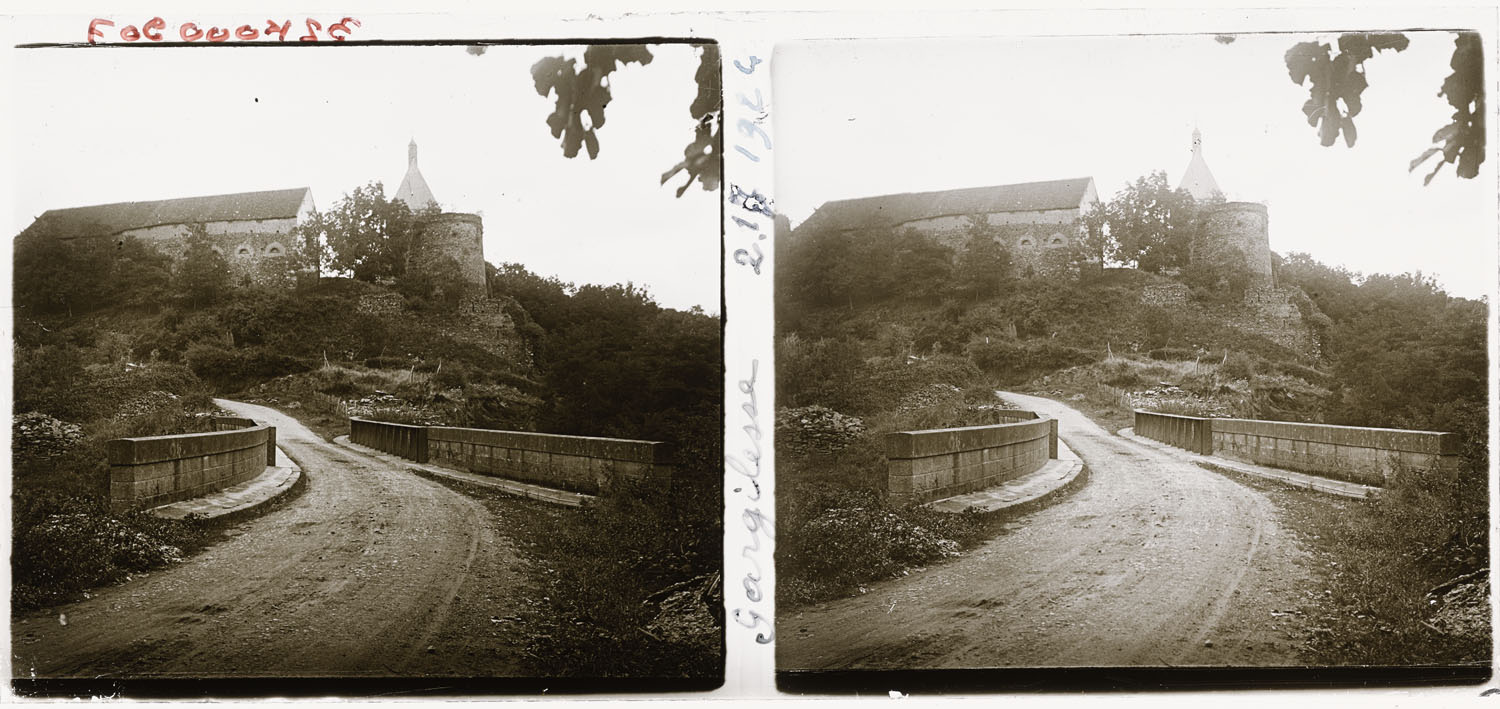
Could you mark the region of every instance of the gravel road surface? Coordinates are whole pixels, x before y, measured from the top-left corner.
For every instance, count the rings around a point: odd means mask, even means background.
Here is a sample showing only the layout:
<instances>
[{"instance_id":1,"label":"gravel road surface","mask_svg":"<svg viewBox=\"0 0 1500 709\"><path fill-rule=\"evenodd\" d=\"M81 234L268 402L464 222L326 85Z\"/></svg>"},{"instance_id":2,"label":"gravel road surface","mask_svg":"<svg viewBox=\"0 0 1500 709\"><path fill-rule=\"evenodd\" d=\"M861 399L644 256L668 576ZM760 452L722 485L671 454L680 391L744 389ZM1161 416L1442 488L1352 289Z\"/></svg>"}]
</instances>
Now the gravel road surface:
<instances>
[{"instance_id":1,"label":"gravel road surface","mask_svg":"<svg viewBox=\"0 0 1500 709\"><path fill-rule=\"evenodd\" d=\"M1172 459L1109 433L1078 412L1053 400L1005 393L1014 404L1058 418L1061 436L1090 467L1088 485L1056 504L1013 521L1002 534L954 560L868 587L865 594L780 614L778 669L900 669L935 668L1229 665L1297 665L1298 629L1287 612L1306 600L1308 554L1280 526L1275 508L1262 494L1214 472Z\"/></svg>"},{"instance_id":2,"label":"gravel road surface","mask_svg":"<svg viewBox=\"0 0 1500 709\"><path fill-rule=\"evenodd\" d=\"M260 406L220 400L224 409L276 425L278 443L303 469L309 488L297 499L270 514L229 527L224 539L183 563L95 591L89 599L12 620L14 677L308 677L422 675L504 676L516 673L523 635L505 620L516 615L525 568L500 525L478 501L388 464L326 442L285 414Z\"/></svg>"}]
</instances>

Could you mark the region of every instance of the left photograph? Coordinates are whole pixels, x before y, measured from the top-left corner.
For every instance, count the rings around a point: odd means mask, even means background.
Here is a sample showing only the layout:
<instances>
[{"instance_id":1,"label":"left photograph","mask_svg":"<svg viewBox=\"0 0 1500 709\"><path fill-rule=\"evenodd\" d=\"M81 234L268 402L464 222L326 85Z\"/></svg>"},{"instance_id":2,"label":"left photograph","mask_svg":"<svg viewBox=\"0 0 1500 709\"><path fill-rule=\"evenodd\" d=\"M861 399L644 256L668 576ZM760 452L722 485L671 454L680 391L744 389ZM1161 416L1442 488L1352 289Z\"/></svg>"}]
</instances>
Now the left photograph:
<instances>
[{"instance_id":1,"label":"left photograph","mask_svg":"<svg viewBox=\"0 0 1500 709\"><path fill-rule=\"evenodd\" d=\"M67 692L67 683L145 680L380 679L515 691L579 692L597 688L708 689L723 683L720 59L715 43L651 43L20 47L12 50L12 225L11 674L16 692ZM295 682L261 682L236 691L272 695L297 691ZM357 694L383 685L347 684Z\"/></svg>"}]
</instances>

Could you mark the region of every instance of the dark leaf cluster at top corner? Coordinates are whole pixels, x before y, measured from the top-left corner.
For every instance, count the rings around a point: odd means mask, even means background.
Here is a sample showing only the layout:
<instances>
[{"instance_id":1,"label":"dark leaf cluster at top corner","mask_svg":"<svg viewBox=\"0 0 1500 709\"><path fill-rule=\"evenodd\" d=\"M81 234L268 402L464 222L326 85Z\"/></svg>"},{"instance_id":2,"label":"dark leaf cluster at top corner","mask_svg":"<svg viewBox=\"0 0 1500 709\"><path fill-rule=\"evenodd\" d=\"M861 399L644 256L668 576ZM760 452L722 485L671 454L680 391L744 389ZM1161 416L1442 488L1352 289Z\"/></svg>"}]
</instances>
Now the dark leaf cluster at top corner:
<instances>
[{"instance_id":1,"label":"dark leaf cluster at top corner","mask_svg":"<svg viewBox=\"0 0 1500 709\"><path fill-rule=\"evenodd\" d=\"M718 190L721 178L718 148L720 137L722 98L720 75L720 55L717 44L706 44L701 47L700 63L695 77L699 92L690 106L690 113L697 122L694 139L684 150L684 159L662 174L661 183L665 183L680 172L686 171L689 179L677 189L676 196L681 197L696 179L705 191Z\"/></svg>"},{"instance_id":2,"label":"dark leaf cluster at top corner","mask_svg":"<svg viewBox=\"0 0 1500 709\"><path fill-rule=\"evenodd\" d=\"M1455 110L1451 122L1436 131L1431 141L1435 144L1413 160L1410 166L1411 170L1441 152L1442 158L1423 181L1428 185L1445 164L1453 163L1459 178L1474 179L1485 158L1485 110L1482 43L1479 34L1471 32L1460 32L1455 39L1455 49L1450 62L1453 71L1444 81L1439 92Z\"/></svg>"},{"instance_id":3,"label":"dark leaf cluster at top corner","mask_svg":"<svg viewBox=\"0 0 1500 709\"><path fill-rule=\"evenodd\" d=\"M584 51L584 67L579 71L576 60L557 56L544 58L532 66L532 74L536 91L541 97L556 94L555 110L548 116L547 123L554 138L560 138L565 157L574 158L582 147L587 149L590 159L597 158L599 146L596 130L605 124L605 108L612 99L607 76L618 68L630 63L649 64L653 58L648 48L640 45L594 45ZM587 126L583 120L586 112L588 120Z\"/></svg>"},{"instance_id":4,"label":"dark leaf cluster at top corner","mask_svg":"<svg viewBox=\"0 0 1500 709\"><path fill-rule=\"evenodd\" d=\"M1302 108L1310 126L1318 127L1322 146L1332 146L1342 132L1347 146L1352 147L1358 138L1353 118L1362 111L1362 94L1367 87L1363 64L1377 52L1386 50L1403 51L1408 45L1408 39L1401 33L1346 33L1338 39L1339 51L1335 56L1329 43L1298 42L1285 53L1284 59L1291 80L1300 86L1310 81L1309 99Z\"/></svg>"}]
</instances>

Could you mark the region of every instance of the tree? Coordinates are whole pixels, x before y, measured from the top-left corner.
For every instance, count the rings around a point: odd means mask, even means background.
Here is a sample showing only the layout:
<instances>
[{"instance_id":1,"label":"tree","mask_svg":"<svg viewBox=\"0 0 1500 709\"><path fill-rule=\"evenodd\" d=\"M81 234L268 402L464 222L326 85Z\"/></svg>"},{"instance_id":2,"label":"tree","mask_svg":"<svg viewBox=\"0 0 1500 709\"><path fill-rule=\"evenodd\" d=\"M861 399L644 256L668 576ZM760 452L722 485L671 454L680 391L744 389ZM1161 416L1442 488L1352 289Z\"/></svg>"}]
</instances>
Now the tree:
<instances>
[{"instance_id":1,"label":"tree","mask_svg":"<svg viewBox=\"0 0 1500 709\"><path fill-rule=\"evenodd\" d=\"M34 314L74 314L88 311L102 303L109 270L108 239L84 237L70 243L49 234L20 236L15 242L14 271L14 298L18 305Z\"/></svg>"},{"instance_id":2,"label":"tree","mask_svg":"<svg viewBox=\"0 0 1500 709\"><path fill-rule=\"evenodd\" d=\"M1012 274L1012 257L1006 246L998 241L994 229L983 215L969 215L967 227L968 241L958 255L954 275L960 289L973 297L976 301L996 296Z\"/></svg>"},{"instance_id":3,"label":"tree","mask_svg":"<svg viewBox=\"0 0 1500 709\"><path fill-rule=\"evenodd\" d=\"M15 241L14 264L14 295L16 304L36 314L59 314L78 315L102 308L123 306L134 307L158 305L166 291L170 276L171 258L143 241L131 237L85 236L70 238L55 233L34 232L21 235Z\"/></svg>"},{"instance_id":4,"label":"tree","mask_svg":"<svg viewBox=\"0 0 1500 709\"><path fill-rule=\"evenodd\" d=\"M553 137L561 141L564 157L573 159L583 147L591 159L596 159L600 149L597 131L605 125L605 109L612 97L608 75L628 64L648 65L654 57L645 45L593 45L584 50L582 68L577 67L577 60L558 56L544 58L533 65L531 71L537 93L543 97L555 95L555 108L546 121ZM695 76L698 92L688 111L697 123L693 139L684 150L684 159L662 174L662 185L680 172L687 172L688 180L676 191L679 198L696 179L705 191L716 191L720 184L721 91L719 78L720 60L717 44L706 44L698 46L700 62Z\"/></svg>"},{"instance_id":5,"label":"tree","mask_svg":"<svg viewBox=\"0 0 1500 709\"><path fill-rule=\"evenodd\" d=\"M894 273L903 295L920 299L930 299L944 296L951 289L954 267L954 255L952 249L913 229L905 229L899 235L900 244L894 254L896 265Z\"/></svg>"},{"instance_id":6,"label":"tree","mask_svg":"<svg viewBox=\"0 0 1500 709\"><path fill-rule=\"evenodd\" d=\"M1173 190L1169 186L1165 172L1155 171L1129 185L1108 202L1094 209L1084 217L1088 233L1097 235L1085 237L1088 249L1099 248L1101 254L1144 270L1158 273L1170 269L1179 269L1187 265L1193 238L1197 228L1198 209L1194 198L1184 190Z\"/></svg>"},{"instance_id":7,"label":"tree","mask_svg":"<svg viewBox=\"0 0 1500 709\"><path fill-rule=\"evenodd\" d=\"M334 272L347 273L360 280L398 279L405 275L420 235L419 220L431 210L413 213L403 200L389 200L385 197L382 183L375 181L348 194L327 213L314 214L298 238L304 245L304 259L310 258L306 251L317 252L311 245L326 243L329 253L329 265Z\"/></svg>"},{"instance_id":8,"label":"tree","mask_svg":"<svg viewBox=\"0 0 1500 709\"><path fill-rule=\"evenodd\" d=\"M1301 42L1294 45L1285 53L1284 60L1290 79L1298 85L1309 84L1309 98L1302 108L1309 124L1317 128L1322 146L1332 146L1342 134L1346 145L1352 148L1358 138L1354 119L1362 110L1361 94L1368 85L1364 63L1380 51L1402 52L1410 43L1404 33L1346 33L1339 36L1337 54L1328 43ZM1411 170L1437 154L1443 157L1423 181L1427 185L1444 165L1452 162L1460 178L1474 179L1485 157L1485 115L1482 42L1475 32L1457 32L1450 66L1452 73L1442 82L1438 95L1443 96L1454 109L1451 122L1435 132L1431 140L1436 146L1428 149L1411 162Z\"/></svg>"},{"instance_id":9,"label":"tree","mask_svg":"<svg viewBox=\"0 0 1500 709\"><path fill-rule=\"evenodd\" d=\"M172 275L173 289L188 303L194 306L208 305L216 302L230 289L230 271L228 262L222 254L213 248L214 244L202 224L190 225L181 261L176 266Z\"/></svg>"}]
</instances>

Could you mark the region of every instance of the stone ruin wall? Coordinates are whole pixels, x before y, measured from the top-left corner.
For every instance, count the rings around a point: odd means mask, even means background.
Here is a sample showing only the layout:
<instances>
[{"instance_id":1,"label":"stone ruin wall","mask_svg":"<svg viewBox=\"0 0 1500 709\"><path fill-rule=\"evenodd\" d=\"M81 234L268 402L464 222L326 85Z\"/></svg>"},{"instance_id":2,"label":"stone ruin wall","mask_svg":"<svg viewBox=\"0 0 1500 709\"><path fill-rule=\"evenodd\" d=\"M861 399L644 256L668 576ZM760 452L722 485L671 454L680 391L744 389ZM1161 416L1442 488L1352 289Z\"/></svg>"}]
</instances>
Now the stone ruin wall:
<instances>
[{"instance_id":1,"label":"stone ruin wall","mask_svg":"<svg viewBox=\"0 0 1500 709\"><path fill-rule=\"evenodd\" d=\"M458 269L458 274L467 289L462 300L484 299L487 291L487 278L483 246L483 219L476 214L458 213L441 213L421 220L418 227L421 231L420 246L414 257L413 266L436 276L449 277L455 261Z\"/></svg>"},{"instance_id":2,"label":"stone ruin wall","mask_svg":"<svg viewBox=\"0 0 1500 709\"><path fill-rule=\"evenodd\" d=\"M296 225L296 219L280 219L206 222L204 226L217 252L223 255L229 267L231 284L237 286L254 285L268 287L288 288L295 285L298 276L287 260L292 244L291 231ZM115 239L136 238L177 260L183 258L190 226L185 224L168 224L121 232Z\"/></svg>"},{"instance_id":3,"label":"stone ruin wall","mask_svg":"<svg viewBox=\"0 0 1500 709\"><path fill-rule=\"evenodd\" d=\"M1067 267L1069 259L1066 247L1073 244L1079 235L1078 210L1048 210L1043 211L993 213L985 215L988 227L996 240L1008 249L1017 275L1050 274ZM899 225L897 229L912 228L959 254L970 240L968 218L964 216L943 216L909 222Z\"/></svg>"}]
</instances>

